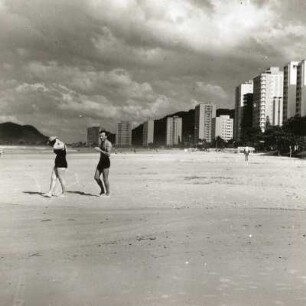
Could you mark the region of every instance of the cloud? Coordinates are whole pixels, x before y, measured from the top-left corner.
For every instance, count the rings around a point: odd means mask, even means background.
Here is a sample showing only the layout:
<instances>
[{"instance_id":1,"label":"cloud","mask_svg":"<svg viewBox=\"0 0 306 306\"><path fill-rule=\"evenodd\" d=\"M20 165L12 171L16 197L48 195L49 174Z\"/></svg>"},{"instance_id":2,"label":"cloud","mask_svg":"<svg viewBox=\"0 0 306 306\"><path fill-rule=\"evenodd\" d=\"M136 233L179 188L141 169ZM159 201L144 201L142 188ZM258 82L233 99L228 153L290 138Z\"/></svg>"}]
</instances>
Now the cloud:
<instances>
[{"instance_id":1,"label":"cloud","mask_svg":"<svg viewBox=\"0 0 306 306\"><path fill-rule=\"evenodd\" d=\"M284 30L289 23L289 28L282 34L288 37L291 33L290 28L301 31L301 21L293 18L299 11L296 6L287 6L278 1L272 1L267 4L257 1L239 1L235 0L225 1L217 0L205 1L200 5L199 1L177 0L160 1L152 0L145 0L141 1L131 0L111 0L65 1L55 0L51 2L40 0L18 1L12 0L2 2L1 17L1 28L10 29L1 34L5 48L13 44L24 56L29 56L33 53L40 59L50 59L54 57L67 61L76 57L85 60L105 60L110 61L116 59L120 62L118 55L122 49L121 55L125 58L134 61L136 55L143 55L138 60L154 58L158 61L160 50L173 50L184 52L216 53L221 54L234 51L237 47L252 43L252 39L263 46L266 42L265 35L281 24L281 18L287 17L284 8L289 8L291 18L283 26ZM270 41L278 37L279 33L275 32L270 37ZM49 52L43 52L47 47Z\"/></svg>"},{"instance_id":2,"label":"cloud","mask_svg":"<svg viewBox=\"0 0 306 306\"><path fill-rule=\"evenodd\" d=\"M208 97L213 98L213 100L219 99L223 100L227 98L227 95L223 88L218 85L206 84L202 82L196 82L196 91L201 95L205 95Z\"/></svg>"},{"instance_id":3,"label":"cloud","mask_svg":"<svg viewBox=\"0 0 306 306\"><path fill-rule=\"evenodd\" d=\"M168 98L155 92L149 83L139 83L133 80L129 73L123 69L116 69L109 71L82 71L75 68L58 66L55 62L44 65L38 62L32 62L22 69L30 75L29 79L35 80L39 75L42 83L21 83L12 80L0 83L2 89L0 97L1 106L0 110L6 114L4 118L15 115L16 122L22 121L21 117L28 121L33 114L33 123L37 122L46 132L48 124L58 125L59 129L69 120L83 119L77 131L74 126L61 131L69 131L71 137L77 140L91 122L103 122L103 126L114 132L116 122L123 120L130 120L138 124L148 117L155 118L172 109ZM50 118L42 123L38 118L46 118ZM68 121L68 127L73 124Z\"/></svg>"},{"instance_id":4,"label":"cloud","mask_svg":"<svg viewBox=\"0 0 306 306\"><path fill-rule=\"evenodd\" d=\"M269 21L274 19L274 13L266 7L259 7L251 2L246 5L241 5L240 1L223 1L217 0L205 3L204 7L199 6L193 1L172 0L164 1L156 1L152 0L142 1L99 1L95 0L90 2L90 9L97 20L103 20L109 29L113 30L112 34L131 45L152 46L163 48L180 48L191 51L204 53L212 51L221 53L226 52L243 42L255 31L261 31L263 27L269 25Z\"/></svg>"},{"instance_id":5,"label":"cloud","mask_svg":"<svg viewBox=\"0 0 306 306\"><path fill-rule=\"evenodd\" d=\"M114 131L115 123L120 120L130 120L137 124L149 117L157 118L176 111L190 109L195 101L215 103L219 107L234 108L234 86L253 77L271 65L282 66L290 60L305 58L306 51L306 31L305 18L306 4L298 0L289 1L235 0L224 1L219 0L64 0L47 1L43 0L0 0L0 51L0 107L2 119L13 118L20 123L33 124L47 133L64 134L66 138L76 140L83 135L87 125L96 124L102 121L104 126Z\"/></svg>"}]
</instances>

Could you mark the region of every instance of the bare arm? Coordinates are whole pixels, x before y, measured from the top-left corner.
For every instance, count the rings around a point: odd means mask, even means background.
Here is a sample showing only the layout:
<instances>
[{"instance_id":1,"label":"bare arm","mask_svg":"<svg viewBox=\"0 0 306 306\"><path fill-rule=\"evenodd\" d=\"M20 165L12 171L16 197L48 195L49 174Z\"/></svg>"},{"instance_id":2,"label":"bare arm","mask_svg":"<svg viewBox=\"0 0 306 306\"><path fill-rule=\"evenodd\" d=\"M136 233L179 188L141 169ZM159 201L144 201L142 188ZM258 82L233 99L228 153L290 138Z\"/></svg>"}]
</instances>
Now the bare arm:
<instances>
[{"instance_id":1,"label":"bare arm","mask_svg":"<svg viewBox=\"0 0 306 306\"><path fill-rule=\"evenodd\" d=\"M106 146L106 150L103 150L99 147L95 147L94 149L99 152L108 156L109 158L111 154L111 149L112 147L110 143L107 143Z\"/></svg>"},{"instance_id":2,"label":"bare arm","mask_svg":"<svg viewBox=\"0 0 306 306\"><path fill-rule=\"evenodd\" d=\"M101 148L97 147L94 147L94 148L97 152L104 153L104 152Z\"/></svg>"}]
</instances>

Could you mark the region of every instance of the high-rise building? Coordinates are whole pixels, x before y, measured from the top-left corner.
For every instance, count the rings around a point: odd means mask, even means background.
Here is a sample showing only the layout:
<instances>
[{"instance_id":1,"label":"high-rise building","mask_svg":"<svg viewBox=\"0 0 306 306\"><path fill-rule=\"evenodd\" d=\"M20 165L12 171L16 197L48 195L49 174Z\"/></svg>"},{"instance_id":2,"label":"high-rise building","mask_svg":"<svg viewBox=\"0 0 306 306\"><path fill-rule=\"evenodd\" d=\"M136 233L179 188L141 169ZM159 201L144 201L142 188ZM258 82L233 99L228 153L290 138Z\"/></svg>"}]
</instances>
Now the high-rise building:
<instances>
[{"instance_id":1,"label":"high-rise building","mask_svg":"<svg viewBox=\"0 0 306 306\"><path fill-rule=\"evenodd\" d=\"M147 146L154 143L154 120L147 120L143 125L143 146Z\"/></svg>"},{"instance_id":2,"label":"high-rise building","mask_svg":"<svg viewBox=\"0 0 306 306\"><path fill-rule=\"evenodd\" d=\"M131 123L126 121L123 121L117 124L116 139L116 145L120 147L122 147L131 146L132 142L132 134Z\"/></svg>"},{"instance_id":3,"label":"high-rise building","mask_svg":"<svg viewBox=\"0 0 306 306\"><path fill-rule=\"evenodd\" d=\"M239 138L240 140L245 137L247 129L252 127L253 113L253 94L249 93L247 94L245 94L243 100L243 105L241 114L240 133Z\"/></svg>"},{"instance_id":4,"label":"high-rise building","mask_svg":"<svg viewBox=\"0 0 306 306\"><path fill-rule=\"evenodd\" d=\"M243 113L244 101L244 96L247 94L252 94L253 92L253 82L254 81L250 80L248 81L243 83L236 87L235 92L235 110L234 131L234 138L235 140L239 140L241 136L241 125Z\"/></svg>"},{"instance_id":5,"label":"high-rise building","mask_svg":"<svg viewBox=\"0 0 306 306\"><path fill-rule=\"evenodd\" d=\"M281 126L283 121L283 72L277 67L270 67L264 72L259 75L253 79L254 88L253 103L253 127L259 127L264 132L268 125Z\"/></svg>"},{"instance_id":6,"label":"high-rise building","mask_svg":"<svg viewBox=\"0 0 306 306\"><path fill-rule=\"evenodd\" d=\"M214 118L212 118L212 139L214 139L219 136L220 137L224 140L227 141L231 140L233 137L233 126L234 120L227 115L221 115L221 116Z\"/></svg>"},{"instance_id":7,"label":"high-rise building","mask_svg":"<svg viewBox=\"0 0 306 306\"><path fill-rule=\"evenodd\" d=\"M176 116L172 117L168 117L167 119L166 138L166 145L169 146L177 145L181 143L182 141L182 118L178 117L179 116Z\"/></svg>"},{"instance_id":8,"label":"high-rise building","mask_svg":"<svg viewBox=\"0 0 306 306\"><path fill-rule=\"evenodd\" d=\"M285 121L290 118L296 115L296 99L297 77L297 69L299 62L295 61L291 61L291 62L284 66L284 75L283 96L283 121Z\"/></svg>"},{"instance_id":9,"label":"high-rise building","mask_svg":"<svg viewBox=\"0 0 306 306\"><path fill-rule=\"evenodd\" d=\"M306 115L306 60L302 60L298 65L297 70L297 79L296 98L296 114L302 117Z\"/></svg>"},{"instance_id":10,"label":"high-rise building","mask_svg":"<svg viewBox=\"0 0 306 306\"><path fill-rule=\"evenodd\" d=\"M98 126L94 126L96 127L91 127L87 128L87 146L97 146L99 142L99 133L100 127Z\"/></svg>"},{"instance_id":11,"label":"high-rise building","mask_svg":"<svg viewBox=\"0 0 306 306\"><path fill-rule=\"evenodd\" d=\"M198 104L195 108L195 131L194 135L195 135L194 140L196 143L199 139L203 140L204 138L207 142L211 142L212 128L212 118L216 118L216 106L211 104L207 104L201 103L202 104Z\"/></svg>"}]
</instances>

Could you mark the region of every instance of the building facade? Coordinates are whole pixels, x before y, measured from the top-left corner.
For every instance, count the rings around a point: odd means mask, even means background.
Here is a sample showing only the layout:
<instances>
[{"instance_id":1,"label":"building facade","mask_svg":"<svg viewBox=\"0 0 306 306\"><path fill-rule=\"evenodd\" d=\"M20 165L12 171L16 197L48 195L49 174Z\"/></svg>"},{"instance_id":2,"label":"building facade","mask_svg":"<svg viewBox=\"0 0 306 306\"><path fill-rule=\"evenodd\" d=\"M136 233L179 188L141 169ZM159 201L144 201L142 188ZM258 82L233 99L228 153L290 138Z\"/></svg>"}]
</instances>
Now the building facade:
<instances>
[{"instance_id":1,"label":"building facade","mask_svg":"<svg viewBox=\"0 0 306 306\"><path fill-rule=\"evenodd\" d=\"M116 137L116 145L120 147L126 147L131 146L132 142L132 127L130 122L124 121L117 124Z\"/></svg>"},{"instance_id":2,"label":"building facade","mask_svg":"<svg viewBox=\"0 0 306 306\"><path fill-rule=\"evenodd\" d=\"M244 95L243 106L242 113L241 128L243 131L243 129L248 127L252 127L253 113L253 94L249 93Z\"/></svg>"},{"instance_id":3,"label":"building facade","mask_svg":"<svg viewBox=\"0 0 306 306\"><path fill-rule=\"evenodd\" d=\"M154 120L147 120L143 125L143 146L147 146L154 143Z\"/></svg>"},{"instance_id":4,"label":"building facade","mask_svg":"<svg viewBox=\"0 0 306 306\"><path fill-rule=\"evenodd\" d=\"M296 115L296 101L297 79L297 70L299 62L297 61L292 61L285 65L284 68L284 75L283 96L283 121L285 121L292 117Z\"/></svg>"},{"instance_id":5,"label":"building facade","mask_svg":"<svg viewBox=\"0 0 306 306\"><path fill-rule=\"evenodd\" d=\"M94 126L96 127L91 127L87 128L87 146L91 147L93 146L97 146L99 143L99 133L100 127L98 126Z\"/></svg>"},{"instance_id":6,"label":"building facade","mask_svg":"<svg viewBox=\"0 0 306 306\"><path fill-rule=\"evenodd\" d=\"M166 145L168 146L179 145L182 141L182 118L178 117L179 116L175 116L173 117L169 117L167 118L166 137Z\"/></svg>"},{"instance_id":7,"label":"building facade","mask_svg":"<svg viewBox=\"0 0 306 306\"><path fill-rule=\"evenodd\" d=\"M227 115L222 115L220 116L212 119L212 139L214 139L219 136L220 137L224 140L227 141L233 139L233 130L234 120Z\"/></svg>"},{"instance_id":8,"label":"building facade","mask_svg":"<svg viewBox=\"0 0 306 306\"><path fill-rule=\"evenodd\" d=\"M203 140L204 138L207 142L211 142L212 130L212 119L216 117L216 106L212 104L203 104L201 103L195 107L195 129L194 138L195 144L199 139Z\"/></svg>"},{"instance_id":9,"label":"building facade","mask_svg":"<svg viewBox=\"0 0 306 306\"><path fill-rule=\"evenodd\" d=\"M237 142L240 139L241 135L241 124L243 120L244 97L247 94L252 94L253 92L253 82L254 81L250 80L248 81L243 83L236 87L235 92L235 110L234 131L234 138Z\"/></svg>"},{"instance_id":10,"label":"building facade","mask_svg":"<svg viewBox=\"0 0 306 306\"><path fill-rule=\"evenodd\" d=\"M306 60L303 60L298 64L297 69L297 79L296 98L296 114L302 117L306 115Z\"/></svg>"},{"instance_id":11,"label":"building facade","mask_svg":"<svg viewBox=\"0 0 306 306\"><path fill-rule=\"evenodd\" d=\"M253 123L253 94L249 93L244 95L242 111L241 112L240 132L239 136L239 140L243 140L247 134L247 130L251 128L253 126L252 121Z\"/></svg>"},{"instance_id":12,"label":"building facade","mask_svg":"<svg viewBox=\"0 0 306 306\"><path fill-rule=\"evenodd\" d=\"M279 67L270 67L264 72L259 75L253 79L253 127L260 127L263 133L268 125L281 126L283 121L283 71L280 70Z\"/></svg>"}]
</instances>

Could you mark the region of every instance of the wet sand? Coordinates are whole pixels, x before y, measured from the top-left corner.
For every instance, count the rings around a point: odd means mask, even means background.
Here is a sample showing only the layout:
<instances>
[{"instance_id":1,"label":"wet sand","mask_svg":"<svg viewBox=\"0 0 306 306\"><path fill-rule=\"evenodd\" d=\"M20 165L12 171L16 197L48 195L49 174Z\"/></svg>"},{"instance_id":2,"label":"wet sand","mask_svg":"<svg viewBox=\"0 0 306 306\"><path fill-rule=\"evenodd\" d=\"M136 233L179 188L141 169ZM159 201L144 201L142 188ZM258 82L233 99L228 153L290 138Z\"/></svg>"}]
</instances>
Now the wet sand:
<instances>
[{"instance_id":1,"label":"wet sand","mask_svg":"<svg viewBox=\"0 0 306 306\"><path fill-rule=\"evenodd\" d=\"M94 154L69 154L67 178L68 193L65 198L54 197L49 199L43 197L42 193L47 191L54 158L52 154L8 154L0 160L0 305L218 305L222 306L269 305L306 305L306 161L281 157L269 157L252 154L248 166L244 161L243 155L217 152L197 152L191 153L174 151L154 153L121 154L113 155L110 178L112 197L108 198L97 198L98 188L93 178L98 156Z\"/></svg>"}]
</instances>

